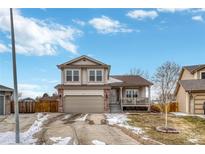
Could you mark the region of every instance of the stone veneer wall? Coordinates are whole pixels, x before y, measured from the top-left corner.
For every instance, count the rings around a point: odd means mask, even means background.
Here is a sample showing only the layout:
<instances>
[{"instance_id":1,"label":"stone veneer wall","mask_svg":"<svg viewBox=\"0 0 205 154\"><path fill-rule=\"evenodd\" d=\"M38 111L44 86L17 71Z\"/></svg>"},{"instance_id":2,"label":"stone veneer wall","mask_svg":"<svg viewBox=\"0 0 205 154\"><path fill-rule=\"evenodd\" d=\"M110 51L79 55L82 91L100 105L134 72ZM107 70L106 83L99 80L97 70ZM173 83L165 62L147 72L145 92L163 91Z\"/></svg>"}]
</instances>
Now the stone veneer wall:
<instances>
[{"instance_id":1,"label":"stone veneer wall","mask_svg":"<svg viewBox=\"0 0 205 154\"><path fill-rule=\"evenodd\" d=\"M60 100L58 106L58 112L63 112L63 89L58 89L58 95L61 96L59 100Z\"/></svg>"}]
</instances>

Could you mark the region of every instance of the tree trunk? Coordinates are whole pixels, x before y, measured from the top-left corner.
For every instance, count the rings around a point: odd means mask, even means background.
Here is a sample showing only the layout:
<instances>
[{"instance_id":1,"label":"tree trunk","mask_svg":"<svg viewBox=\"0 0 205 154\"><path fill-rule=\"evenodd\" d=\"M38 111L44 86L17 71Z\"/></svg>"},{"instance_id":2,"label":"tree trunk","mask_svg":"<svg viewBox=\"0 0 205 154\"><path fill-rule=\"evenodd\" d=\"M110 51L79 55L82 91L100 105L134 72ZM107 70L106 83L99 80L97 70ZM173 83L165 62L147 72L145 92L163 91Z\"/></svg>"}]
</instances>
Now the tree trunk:
<instances>
[{"instance_id":1,"label":"tree trunk","mask_svg":"<svg viewBox=\"0 0 205 154\"><path fill-rule=\"evenodd\" d=\"M169 105L165 104L165 127L167 130L167 122L168 120L167 107Z\"/></svg>"}]
</instances>

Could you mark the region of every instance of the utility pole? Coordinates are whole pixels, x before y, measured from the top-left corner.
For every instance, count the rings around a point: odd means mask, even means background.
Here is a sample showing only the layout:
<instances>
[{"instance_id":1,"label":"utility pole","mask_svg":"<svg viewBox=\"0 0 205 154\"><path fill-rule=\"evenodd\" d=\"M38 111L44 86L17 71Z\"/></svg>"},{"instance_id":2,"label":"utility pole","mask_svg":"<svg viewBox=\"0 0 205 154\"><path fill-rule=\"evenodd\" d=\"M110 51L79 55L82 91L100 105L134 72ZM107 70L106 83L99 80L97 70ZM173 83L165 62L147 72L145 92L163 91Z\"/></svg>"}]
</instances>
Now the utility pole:
<instances>
[{"instance_id":1,"label":"utility pole","mask_svg":"<svg viewBox=\"0 0 205 154\"><path fill-rule=\"evenodd\" d=\"M15 139L16 143L20 143L20 135L19 131L20 133L19 124L19 112L18 97L18 93L17 78L16 63L16 59L15 42L14 30L13 17L13 11L11 7L10 9L10 17L11 27L11 31L12 47L12 52L13 68L13 74L14 90L14 96L15 112L15 127L16 125L15 132Z\"/></svg>"}]
</instances>

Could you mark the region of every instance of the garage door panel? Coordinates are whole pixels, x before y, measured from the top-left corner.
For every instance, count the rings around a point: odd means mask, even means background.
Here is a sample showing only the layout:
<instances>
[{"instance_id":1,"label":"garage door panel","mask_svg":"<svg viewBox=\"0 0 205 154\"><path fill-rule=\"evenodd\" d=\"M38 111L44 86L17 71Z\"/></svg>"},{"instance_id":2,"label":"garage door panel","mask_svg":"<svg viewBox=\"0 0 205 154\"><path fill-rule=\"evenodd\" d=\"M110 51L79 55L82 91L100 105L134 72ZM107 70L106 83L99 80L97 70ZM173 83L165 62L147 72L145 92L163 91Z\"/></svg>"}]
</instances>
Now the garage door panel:
<instances>
[{"instance_id":1,"label":"garage door panel","mask_svg":"<svg viewBox=\"0 0 205 154\"><path fill-rule=\"evenodd\" d=\"M205 100L205 96L201 96L203 95L199 96L201 95L195 97L196 101L197 99L199 100L202 99L200 100Z\"/></svg>"},{"instance_id":2,"label":"garage door panel","mask_svg":"<svg viewBox=\"0 0 205 154\"><path fill-rule=\"evenodd\" d=\"M195 112L195 114L203 114L204 112L205 111L201 110L196 109Z\"/></svg>"},{"instance_id":3,"label":"garage door panel","mask_svg":"<svg viewBox=\"0 0 205 154\"><path fill-rule=\"evenodd\" d=\"M3 115L4 113L4 97L2 96L0 96L0 115Z\"/></svg>"},{"instance_id":4,"label":"garage door panel","mask_svg":"<svg viewBox=\"0 0 205 154\"><path fill-rule=\"evenodd\" d=\"M195 104L198 105L203 105L203 104L205 100L195 100Z\"/></svg>"},{"instance_id":5,"label":"garage door panel","mask_svg":"<svg viewBox=\"0 0 205 154\"><path fill-rule=\"evenodd\" d=\"M203 96L198 96L196 97L195 98L195 114L204 114L203 105L203 104L205 101L205 97Z\"/></svg>"},{"instance_id":6,"label":"garage door panel","mask_svg":"<svg viewBox=\"0 0 205 154\"><path fill-rule=\"evenodd\" d=\"M71 113L95 113L102 112L104 111L104 107L103 98L102 96L66 96L64 100L64 112Z\"/></svg>"},{"instance_id":7,"label":"garage door panel","mask_svg":"<svg viewBox=\"0 0 205 154\"><path fill-rule=\"evenodd\" d=\"M203 105L196 105L195 103L195 109L203 109Z\"/></svg>"}]
</instances>

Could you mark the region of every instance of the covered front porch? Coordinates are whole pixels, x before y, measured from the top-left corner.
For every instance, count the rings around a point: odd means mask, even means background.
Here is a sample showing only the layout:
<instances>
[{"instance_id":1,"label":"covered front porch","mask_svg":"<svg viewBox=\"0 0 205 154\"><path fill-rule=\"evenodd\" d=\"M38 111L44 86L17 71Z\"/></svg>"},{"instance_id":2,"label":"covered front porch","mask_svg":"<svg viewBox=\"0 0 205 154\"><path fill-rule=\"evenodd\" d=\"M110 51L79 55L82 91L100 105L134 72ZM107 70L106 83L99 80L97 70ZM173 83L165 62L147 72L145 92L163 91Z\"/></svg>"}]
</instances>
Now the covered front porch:
<instances>
[{"instance_id":1,"label":"covered front porch","mask_svg":"<svg viewBox=\"0 0 205 154\"><path fill-rule=\"evenodd\" d=\"M122 86L118 87L112 87L111 91L110 100L110 105L112 106L119 105L122 111L128 109L138 109L143 108L149 111L150 107L151 94L150 90L150 86Z\"/></svg>"}]
</instances>

